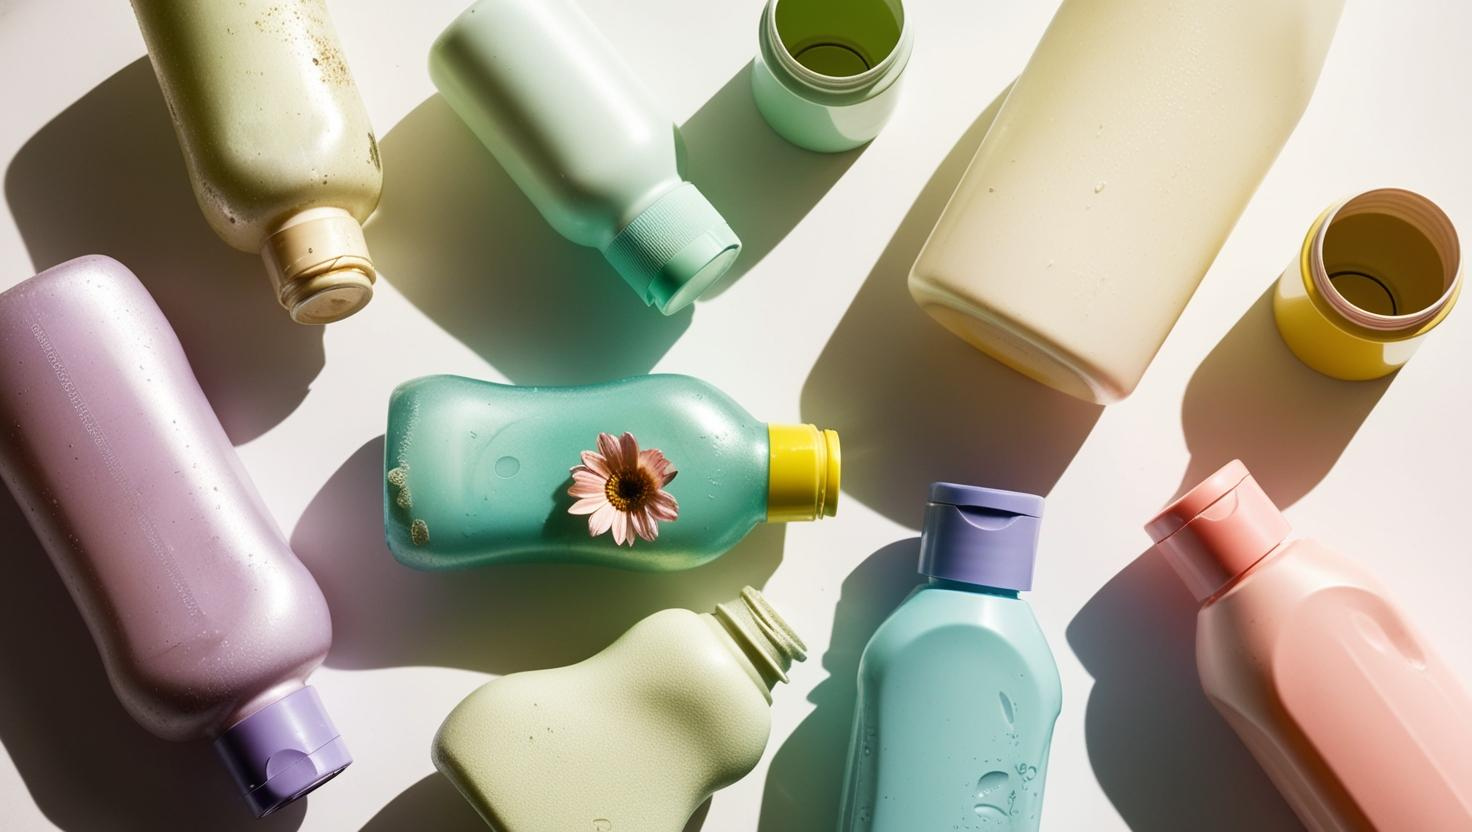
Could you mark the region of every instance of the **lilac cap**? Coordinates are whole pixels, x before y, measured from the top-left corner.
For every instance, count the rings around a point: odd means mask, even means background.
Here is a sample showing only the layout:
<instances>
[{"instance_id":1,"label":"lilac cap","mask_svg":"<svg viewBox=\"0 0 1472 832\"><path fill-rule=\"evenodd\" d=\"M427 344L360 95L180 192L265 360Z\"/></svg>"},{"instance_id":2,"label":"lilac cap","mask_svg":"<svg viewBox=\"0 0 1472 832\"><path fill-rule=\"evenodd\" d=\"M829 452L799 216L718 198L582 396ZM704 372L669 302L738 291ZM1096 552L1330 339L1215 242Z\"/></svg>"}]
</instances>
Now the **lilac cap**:
<instances>
[{"instance_id":1,"label":"lilac cap","mask_svg":"<svg viewBox=\"0 0 1472 832\"><path fill-rule=\"evenodd\" d=\"M1032 494L941 482L932 484L922 532L919 572L930 577L988 587L1019 591L1030 590L1044 499Z\"/></svg>"},{"instance_id":2,"label":"lilac cap","mask_svg":"<svg viewBox=\"0 0 1472 832\"><path fill-rule=\"evenodd\" d=\"M213 744L258 818L268 815L318 787L345 769L352 759L314 688L306 686L271 704L226 730Z\"/></svg>"}]
</instances>

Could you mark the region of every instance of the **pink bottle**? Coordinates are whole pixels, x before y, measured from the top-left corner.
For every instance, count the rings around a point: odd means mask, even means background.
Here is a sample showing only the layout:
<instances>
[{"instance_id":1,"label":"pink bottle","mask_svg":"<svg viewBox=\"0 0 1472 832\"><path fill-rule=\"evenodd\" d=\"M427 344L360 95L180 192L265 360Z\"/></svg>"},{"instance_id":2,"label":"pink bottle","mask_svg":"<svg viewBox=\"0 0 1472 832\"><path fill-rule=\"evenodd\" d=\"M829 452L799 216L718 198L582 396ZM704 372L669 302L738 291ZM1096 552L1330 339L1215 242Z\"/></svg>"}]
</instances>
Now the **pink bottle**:
<instances>
[{"instance_id":1,"label":"pink bottle","mask_svg":"<svg viewBox=\"0 0 1472 832\"><path fill-rule=\"evenodd\" d=\"M1472 699L1375 580L1351 560L1312 540L1286 541L1291 527L1240 461L1233 460L1146 525L1161 551L1203 606L1198 614L1197 663L1204 690L1310 830L1381 830L1385 832L1446 832L1472 830Z\"/></svg>"},{"instance_id":2,"label":"pink bottle","mask_svg":"<svg viewBox=\"0 0 1472 832\"><path fill-rule=\"evenodd\" d=\"M0 295L0 471L60 573L94 637L113 688L129 713L150 732L170 740L211 739L257 815L269 814L341 772L352 760L306 677L323 661L331 640L325 598L272 521L196 382L175 335L147 291L127 269L110 258L93 256L66 262Z\"/></svg>"}]
</instances>

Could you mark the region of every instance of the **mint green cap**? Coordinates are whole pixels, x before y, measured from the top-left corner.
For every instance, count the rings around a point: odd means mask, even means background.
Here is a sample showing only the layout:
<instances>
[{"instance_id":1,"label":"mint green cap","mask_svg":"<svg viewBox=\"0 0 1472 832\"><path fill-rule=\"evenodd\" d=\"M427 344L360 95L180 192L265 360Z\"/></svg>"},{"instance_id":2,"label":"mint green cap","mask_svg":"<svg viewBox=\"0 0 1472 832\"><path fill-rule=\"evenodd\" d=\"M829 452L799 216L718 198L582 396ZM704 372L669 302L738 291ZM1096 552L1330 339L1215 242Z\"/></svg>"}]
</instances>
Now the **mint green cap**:
<instances>
[{"instance_id":1,"label":"mint green cap","mask_svg":"<svg viewBox=\"0 0 1472 832\"><path fill-rule=\"evenodd\" d=\"M656 306L664 315L673 315L688 305L725 274L737 257L741 244L722 216L691 183L682 183L644 210L617 234L601 252L631 287L650 305Z\"/></svg>"}]
</instances>

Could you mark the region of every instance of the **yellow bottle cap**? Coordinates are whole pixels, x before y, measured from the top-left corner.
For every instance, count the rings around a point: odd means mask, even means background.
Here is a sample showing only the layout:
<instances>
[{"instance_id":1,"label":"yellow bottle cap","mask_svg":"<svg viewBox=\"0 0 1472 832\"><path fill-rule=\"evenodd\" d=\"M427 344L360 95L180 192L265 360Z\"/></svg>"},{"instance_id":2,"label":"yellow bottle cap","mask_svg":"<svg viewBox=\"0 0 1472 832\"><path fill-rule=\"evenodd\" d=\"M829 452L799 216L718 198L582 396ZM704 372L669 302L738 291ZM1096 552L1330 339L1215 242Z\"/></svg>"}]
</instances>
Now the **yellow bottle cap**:
<instances>
[{"instance_id":1,"label":"yellow bottle cap","mask_svg":"<svg viewBox=\"0 0 1472 832\"><path fill-rule=\"evenodd\" d=\"M812 425L792 425L768 424L770 457L767 521L772 522L805 521L836 514L841 471L841 454L838 434L832 430L820 430Z\"/></svg>"},{"instance_id":2,"label":"yellow bottle cap","mask_svg":"<svg viewBox=\"0 0 1472 832\"><path fill-rule=\"evenodd\" d=\"M340 208L312 208L294 215L281 224L266 240L261 252L281 304L296 322L304 324L325 324L345 318L362 308L371 298L376 272L369 255L361 226L353 216Z\"/></svg>"}]
</instances>

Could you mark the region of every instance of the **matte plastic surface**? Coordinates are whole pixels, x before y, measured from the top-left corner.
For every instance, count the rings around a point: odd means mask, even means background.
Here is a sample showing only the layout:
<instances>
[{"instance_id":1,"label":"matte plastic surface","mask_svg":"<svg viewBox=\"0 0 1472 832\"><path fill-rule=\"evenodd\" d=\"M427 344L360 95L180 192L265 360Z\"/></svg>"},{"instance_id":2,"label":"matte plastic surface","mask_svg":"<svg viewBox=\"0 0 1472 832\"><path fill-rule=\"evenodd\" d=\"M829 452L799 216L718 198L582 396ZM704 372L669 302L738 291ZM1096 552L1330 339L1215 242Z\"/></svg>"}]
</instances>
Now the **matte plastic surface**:
<instances>
[{"instance_id":1,"label":"matte plastic surface","mask_svg":"<svg viewBox=\"0 0 1472 832\"><path fill-rule=\"evenodd\" d=\"M1013 594L935 580L913 592L877 631L863 653L858 676L859 689L839 826L840 832L914 832L918 830L1036 830L1039 824L1051 737L1062 703L1058 669L1030 606Z\"/></svg>"},{"instance_id":2,"label":"matte plastic surface","mask_svg":"<svg viewBox=\"0 0 1472 832\"><path fill-rule=\"evenodd\" d=\"M1308 104L1340 15L1343 0L1246 0L1242 2L1147 0L1065 0L1010 94L913 267L908 285L915 300L947 329L1020 372L1077 397L1100 403L1118 401L1134 389Z\"/></svg>"},{"instance_id":3,"label":"matte plastic surface","mask_svg":"<svg viewBox=\"0 0 1472 832\"><path fill-rule=\"evenodd\" d=\"M757 648L715 616L672 608L647 617L597 655L570 667L513 674L488 683L457 706L436 735L433 754L437 766L497 832L565 832L569 830L679 832L697 807L713 792L742 778L761 758L770 732L771 677L764 679L744 650ZM794 658L801 660L801 642L776 619L767 618L790 638L783 667ZM773 613L756 592L755 601L751 608Z\"/></svg>"}]
</instances>

